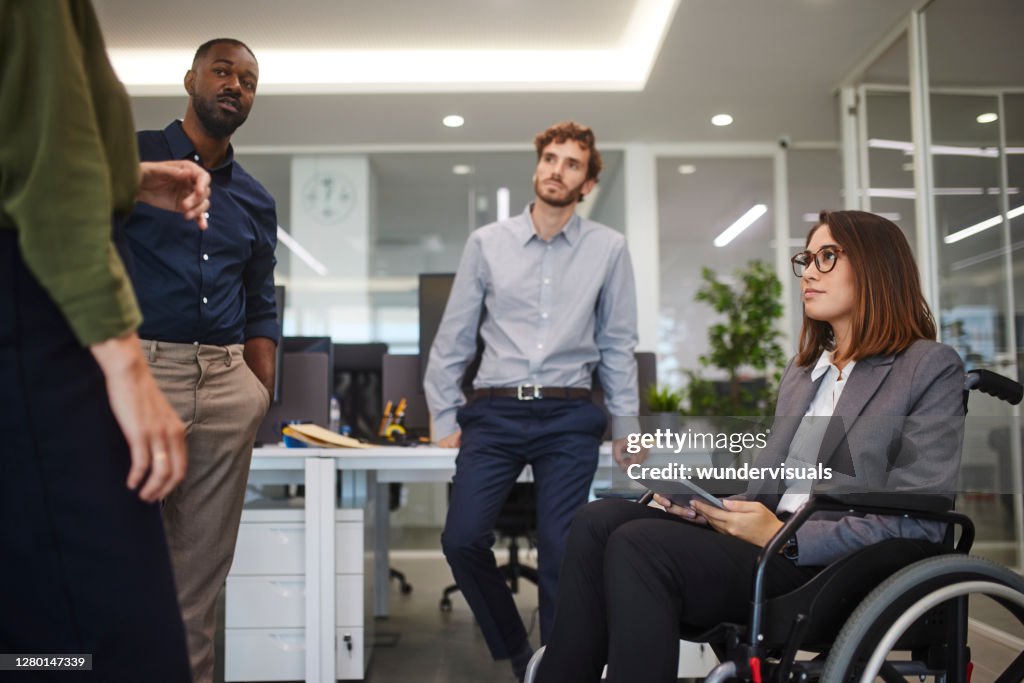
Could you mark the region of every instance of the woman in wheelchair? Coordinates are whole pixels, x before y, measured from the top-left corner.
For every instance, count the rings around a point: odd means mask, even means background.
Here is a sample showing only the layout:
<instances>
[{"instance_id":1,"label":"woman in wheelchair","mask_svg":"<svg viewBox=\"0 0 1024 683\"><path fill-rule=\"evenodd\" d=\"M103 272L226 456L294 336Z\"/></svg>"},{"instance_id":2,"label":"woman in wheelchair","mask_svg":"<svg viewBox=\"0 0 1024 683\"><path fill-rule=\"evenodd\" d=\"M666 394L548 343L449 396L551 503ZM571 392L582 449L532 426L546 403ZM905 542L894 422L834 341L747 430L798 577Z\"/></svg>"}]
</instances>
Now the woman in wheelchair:
<instances>
[{"instance_id":1,"label":"woman in wheelchair","mask_svg":"<svg viewBox=\"0 0 1024 683\"><path fill-rule=\"evenodd\" d=\"M799 351L782 376L773 432L754 464L830 464L838 471L853 469L862 488L892 492L940 492L952 498L959 466L964 411L962 362L954 349L936 342L935 322L924 299L913 254L900 228L882 217L858 211L823 212L806 239L806 249L792 258L794 272L800 279L804 312ZM585 505L573 522L560 575L555 623L535 680L547 683L597 681L606 662L608 681L676 681L681 629L708 629L722 622L742 622L751 610L753 570L760 551L810 493L798 481L760 482L743 496L725 501L725 510L697 501L683 507L656 495L662 510L612 498ZM826 565L865 546L891 538L911 538L940 543L946 524L894 516L821 512L807 520L782 552L769 558L763 585L767 598L787 593L809 581ZM813 417L843 417L845 436L838 448L828 432L815 434ZM897 439L881 422L899 422Z\"/></svg>"}]
</instances>

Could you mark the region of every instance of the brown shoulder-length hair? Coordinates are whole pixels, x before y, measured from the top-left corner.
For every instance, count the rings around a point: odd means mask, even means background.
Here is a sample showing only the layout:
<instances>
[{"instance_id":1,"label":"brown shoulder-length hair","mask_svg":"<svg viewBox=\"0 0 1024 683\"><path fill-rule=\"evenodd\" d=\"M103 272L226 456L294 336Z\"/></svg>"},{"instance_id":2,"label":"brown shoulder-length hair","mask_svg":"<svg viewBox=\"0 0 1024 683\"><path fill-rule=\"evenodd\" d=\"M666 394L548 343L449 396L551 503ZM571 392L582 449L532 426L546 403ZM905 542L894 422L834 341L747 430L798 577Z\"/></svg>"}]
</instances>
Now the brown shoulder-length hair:
<instances>
[{"instance_id":1,"label":"brown shoulder-length hair","mask_svg":"<svg viewBox=\"0 0 1024 683\"><path fill-rule=\"evenodd\" d=\"M899 353L919 339L935 339L936 331L934 319L922 293L918 270L909 245L902 231L892 222L880 216L862 211L821 211L817 225L808 232L805 248L821 225L827 225L836 244L844 250L841 258L848 258L855 277L855 300L850 333L851 343L849 360L857 360L866 357ZM797 363L801 367L812 366L825 349L833 350L835 342L831 326L827 322L810 319L804 312Z\"/></svg>"},{"instance_id":2,"label":"brown shoulder-length hair","mask_svg":"<svg viewBox=\"0 0 1024 683\"><path fill-rule=\"evenodd\" d=\"M596 147L596 139L592 130L588 127L573 121L564 121L550 127L536 136L534 142L538 161L547 145L554 143L560 143L570 140L574 141L590 152L586 178L588 180L592 179L596 181L603 167L601 156Z\"/></svg>"}]
</instances>

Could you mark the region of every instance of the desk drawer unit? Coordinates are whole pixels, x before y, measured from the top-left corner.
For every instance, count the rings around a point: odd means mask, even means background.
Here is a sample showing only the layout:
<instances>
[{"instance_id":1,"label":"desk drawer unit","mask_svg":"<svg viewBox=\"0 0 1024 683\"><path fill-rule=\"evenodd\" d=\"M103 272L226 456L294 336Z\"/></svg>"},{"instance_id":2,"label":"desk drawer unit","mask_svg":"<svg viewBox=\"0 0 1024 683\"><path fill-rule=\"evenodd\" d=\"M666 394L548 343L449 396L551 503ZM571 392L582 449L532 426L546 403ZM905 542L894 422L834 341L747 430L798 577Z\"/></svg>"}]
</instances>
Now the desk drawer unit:
<instances>
[{"instance_id":1,"label":"desk drawer unit","mask_svg":"<svg viewBox=\"0 0 1024 683\"><path fill-rule=\"evenodd\" d=\"M305 626L305 579L301 576L229 576L227 580L225 628L301 628ZM364 615L363 575L337 575L336 580L335 598L336 604L336 624L340 627L362 627Z\"/></svg>"},{"instance_id":2,"label":"desk drawer unit","mask_svg":"<svg viewBox=\"0 0 1024 683\"><path fill-rule=\"evenodd\" d=\"M225 681L272 681L305 679L306 557L304 513L302 509L244 509L232 568L226 583L225 634ZM339 509L335 519L335 573L336 675L338 679L362 679L369 654L365 649L364 513L361 509Z\"/></svg>"},{"instance_id":3,"label":"desk drawer unit","mask_svg":"<svg viewBox=\"0 0 1024 683\"><path fill-rule=\"evenodd\" d=\"M225 681L288 681L303 680L305 676L305 631L301 628L288 629L227 629L225 637ZM341 680L359 680L363 678L364 633L362 628L339 628L336 633L336 677Z\"/></svg>"}]
</instances>

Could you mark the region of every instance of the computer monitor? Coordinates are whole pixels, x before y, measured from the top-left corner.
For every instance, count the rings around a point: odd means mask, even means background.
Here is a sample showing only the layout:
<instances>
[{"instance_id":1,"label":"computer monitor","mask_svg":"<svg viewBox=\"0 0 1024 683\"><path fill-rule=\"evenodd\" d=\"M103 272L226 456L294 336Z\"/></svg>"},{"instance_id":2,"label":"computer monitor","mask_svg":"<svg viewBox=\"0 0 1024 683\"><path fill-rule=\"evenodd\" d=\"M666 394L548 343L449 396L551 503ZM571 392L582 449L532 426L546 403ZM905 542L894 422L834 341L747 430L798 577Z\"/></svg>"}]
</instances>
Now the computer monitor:
<instances>
[{"instance_id":1,"label":"computer monitor","mask_svg":"<svg viewBox=\"0 0 1024 683\"><path fill-rule=\"evenodd\" d=\"M356 344L336 343L333 347L333 392L339 403L342 425L348 425L352 430L352 437L371 439L376 437L382 414L383 395L382 388L383 359L389 347L384 343L360 343Z\"/></svg>"},{"instance_id":2,"label":"computer monitor","mask_svg":"<svg viewBox=\"0 0 1024 683\"><path fill-rule=\"evenodd\" d=\"M328 426L330 399L333 388L333 349L330 337L284 337L281 344L282 360L278 370L280 385L280 400L271 406L257 433L257 441L261 444L274 444L281 442L281 426L290 421L308 421L324 427Z\"/></svg>"},{"instance_id":3,"label":"computer monitor","mask_svg":"<svg viewBox=\"0 0 1024 683\"><path fill-rule=\"evenodd\" d=\"M439 273L435 274L420 274L419 279L419 391L423 393L423 382L429 359L430 351L443 317L449 296L455 277L454 273ZM483 349L482 339L477 335L477 351L473 360L467 368L463 378L463 388L467 390L471 389L471 382L479 367Z\"/></svg>"},{"instance_id":4,"label":"computer monitor","mask_svg":"<svg viewBox=\"0 0 1024 683\"><path fill-rule=\"evenodd\" d=\"M449 294L455 277L455 273L426 273L419 275L418 305L419 315L419 383L421 392L429 357L430 350L443 317Z\"/></svg>"}]
</instances>

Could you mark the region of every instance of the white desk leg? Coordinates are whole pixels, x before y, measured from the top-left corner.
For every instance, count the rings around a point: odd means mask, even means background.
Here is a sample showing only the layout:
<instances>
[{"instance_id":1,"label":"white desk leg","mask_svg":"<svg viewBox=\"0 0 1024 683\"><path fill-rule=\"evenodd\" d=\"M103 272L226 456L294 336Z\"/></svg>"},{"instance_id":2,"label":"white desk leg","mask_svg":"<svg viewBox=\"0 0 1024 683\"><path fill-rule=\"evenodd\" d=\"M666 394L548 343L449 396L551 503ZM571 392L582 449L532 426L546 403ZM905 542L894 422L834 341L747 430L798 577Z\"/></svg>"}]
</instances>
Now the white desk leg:
<instances>
[{"instance_id":1,"label":"white desk leg","mask_svg":"<svg viewBox=\"0 0 1024 683\"><path fill-rule=\"evenodd\" d=\"M306 649L306 683L334 683L336 666L335 643L336 638L335 591L335 496L336 476L335 461L331 458L310 457L305 460L306 598L305 637Z\"/></svg>"},{"instance_id":2,"label":"white desk leg","mask_svg":"<svg viewBox=\"0 0 1024 683\"><path fill-rule=\"evenodd\" d=\"M375 602L374 617L389 617L390 566L389 561L390 521L390 483L378 483L374 505L375 543L374 565L375 569L375 584L374 588Z\"/></svg>"}]
</instances>

